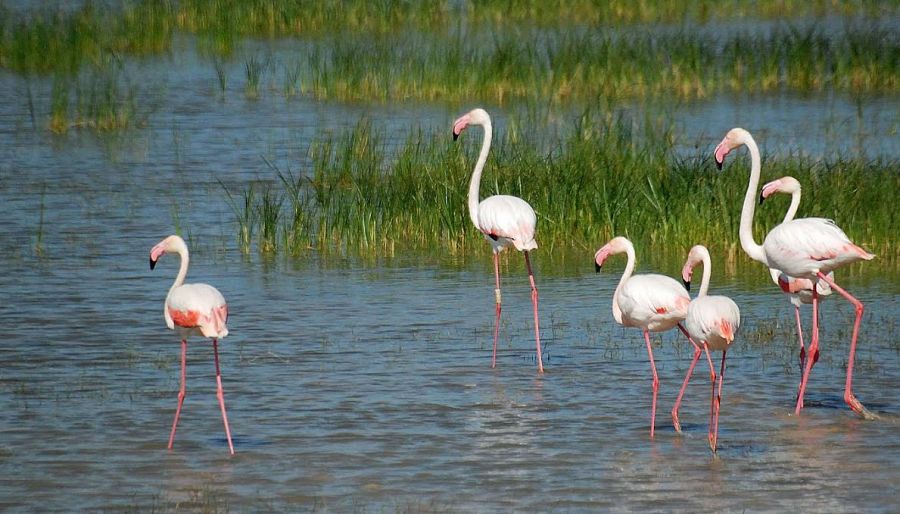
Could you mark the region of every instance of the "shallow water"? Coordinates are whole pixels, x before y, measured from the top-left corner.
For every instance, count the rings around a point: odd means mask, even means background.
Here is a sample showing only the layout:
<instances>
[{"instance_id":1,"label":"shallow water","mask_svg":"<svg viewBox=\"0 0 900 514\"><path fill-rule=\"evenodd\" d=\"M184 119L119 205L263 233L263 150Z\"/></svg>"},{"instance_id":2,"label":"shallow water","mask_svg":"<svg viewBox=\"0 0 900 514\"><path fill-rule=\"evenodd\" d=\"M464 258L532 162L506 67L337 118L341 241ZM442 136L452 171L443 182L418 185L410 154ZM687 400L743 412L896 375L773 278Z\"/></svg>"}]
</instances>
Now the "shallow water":
<instances>
[{"instance_id":1,"label":"shallow water","mask_svg":"<svg viewBox=\"0 0 900 514\"><path fill-rule=\"evenodd\" d=\"M688 345L674 334L663 335L654 349L661 380L656 438L649 437L650 371L640 334L614 325L609 306L621 263L594 275L588 254L583 269L547 269L541 248L535 254L547 374L536 376L529 292L519 256L507 259L501 349L496 370L489 367L493 306L490 255L464 262L441 257L409 256L374 262L311 254L293 261L244 258L235 249L234 225L217 180L236 187L274 178L259 156L302 164L309 141L325 131L353 126L364 115L406 137L409 124L444 128L463 106L341 106L267 95L256 101L214 94L214 69L175 55L169 63L145 64L163 99L145 127L105 137L76 131L59 138L31 125L20 78L0 74L0 85L17 94L0 96L0 253L5 269L0 278L0 511L157 510L475 511L480 512L539 511L892 511L900 478L900 349L895 320L899 312L896 284L848 277L846 286L867 305L855 372L855 394L882 419L869 422L858 419L841 401L852 311L840 298L823 304L822 356L812 375L804 414L791 414L798 374L791 307L761 272L751 279L731 279L714 270L713 291L732 296L743 309L744 326L728 359L717 458L706 448L709 384L704 361L699 364L681 412L684 435L674 433L668 414L691 356ZM152 273L146 264L150 246L178 228L194 252L189 280L213 283L229 299L231 333L220 345L225 393L237 454L229 458L219 415L210 344L196 340L189 347L187 396L173 452L165 449L178 386L178 341L162 322L162 303L178 264L169 256ZM784 98L692 104L682 111L688 132L711 137L709 149L732 124L764 123L778 112L787 113L771 130L794 134L786 148L812 147L829 136L814 115L857 121L852 103L838 97L798 102ZM900 155L890 131L896 99L864 100L860 145L892 159ZM678 265L659 271L676 276ZM174 71L157 75L164 64Z\"/></svg>"}]
</instances>

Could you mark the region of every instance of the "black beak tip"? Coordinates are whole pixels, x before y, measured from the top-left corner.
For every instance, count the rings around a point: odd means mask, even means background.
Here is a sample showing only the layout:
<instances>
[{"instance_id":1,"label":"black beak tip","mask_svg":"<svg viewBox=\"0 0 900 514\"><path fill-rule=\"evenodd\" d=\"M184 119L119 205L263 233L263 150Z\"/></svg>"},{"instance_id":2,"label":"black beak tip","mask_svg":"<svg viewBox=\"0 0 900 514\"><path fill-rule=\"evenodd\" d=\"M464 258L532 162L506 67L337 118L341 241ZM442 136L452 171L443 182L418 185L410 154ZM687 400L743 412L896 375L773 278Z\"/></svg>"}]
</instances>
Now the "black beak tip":
<instances>
[{"instance_id":1,"label":"black beak tip","mask_svg":"<svg viewBox=\"0 0 900 514\"><path fill-rule=\"evenodd\" d=\"M765 196L761 193L758 201L759 205L761 205L764 201L765 200Z\"/></svg>"},{"instance_id":2,"label":"black beak tip","mask_svg":"<svg viewBox=\"0 0 900 514\"><path fill-rule=\"evenodd\" d=\"M716 159L716 166L719 171L721 171L723 167L723 161L720 161Z\"/></svg>"},{"instance_id":3,"label":"black beak tip","mask_svg":"<svg viewBox=\"0 0 900 514\"><path fill-rule=\"evenodd\" d=\"M457 141L459 136L459 134L454 131L453 134L453 141Z\"/></svg>"},{"instance_id":4,"label":"black beak tip","mask_svg":"<svg viewBox=\"0 0 900 514\"><path fill-rule=\"evenodd\" d=\"M595 272L600 272L601 270L601 265L595 263Z\"/></svg>"},{"instance_id":5,"label":"black beak tip","mask_svg":"<svg viewBox=\"0 0 900 514\"><path fill-rule=\"evenodd\" d=\"M151 258L150 257L149 263L151 271L152 270L155 268L156 262L156 261Z\"/></svg>"},{"instance_id":6,"label":"black beak tip","mask_svg":"<svg viewBox=\"0 0 900 514\"><path fill-rule=\"evenodd\" d=\"M683 282L684 286L687 291L690 291L690 281L687 281L683 280Z\"/></svg>"}]
</instances>

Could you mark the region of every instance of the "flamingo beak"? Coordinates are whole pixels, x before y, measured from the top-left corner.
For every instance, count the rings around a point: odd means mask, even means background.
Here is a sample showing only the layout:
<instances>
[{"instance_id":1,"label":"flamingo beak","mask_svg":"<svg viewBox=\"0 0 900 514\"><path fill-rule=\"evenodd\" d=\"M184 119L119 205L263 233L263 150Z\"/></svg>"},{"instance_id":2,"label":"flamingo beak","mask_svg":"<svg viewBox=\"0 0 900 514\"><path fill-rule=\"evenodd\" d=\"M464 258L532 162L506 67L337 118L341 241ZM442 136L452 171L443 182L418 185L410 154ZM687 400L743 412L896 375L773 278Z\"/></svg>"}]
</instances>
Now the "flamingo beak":
<instances>
[{"instance_id":1,"label":"flamingo beak","mask_svg":"<svg viewBox=\"0 0 900 514\"><path fill-rule=\"evenodd\" d=\"M150 269L153 270L155 267L157 261L155 260L151 257L149 260Z\"/></svg>"},{"instance_id":2,"label":"flamingo beak","mask_svg":"<svg viewBox=\"0 0 900 514\"><path fill-rule=\"evenodd\" d=\"M759 198L758 202L760 206L763 203L766 197L763 192L761 192Z\"/></svg>"},{"instance_id":3,"label":"flamingo beak","mask_svg":"<svg viewBox=\"0 0 900 514\"><path fill-rule=\"evenodd\" d=\"M690 291L691 280L684 280L683 278L683 282L682 280L684 286L687 291Z\"/></svg>"},{"instance_id":4,"label":"flamingo beak","mask_svg":"<svg viewBox=\"0 0 900 514\"><path fill-rule=\"evenodd\" d=\"M595 272L600 272L602 267L599 263L598 265L595 261Z\"/></svg>"},{"instance_id":5,"label":"flamingo beak","mask_svg":"<svg viewBox=\"0 0 900 514\"><path fill-rule=\"evenodd\" d=\"M457 141L459 136L459 135L454 129L453 134L453 141Z\"/></svg>"},{"instance_id":6,"label":"flamingo beak","mask_svg":"<svg viewBox=\"0 0 900 514\"><path fill-rule=\"evenodd\" d=\"M728 138L727 136L716 146L714 153L714 159L718 170L721 171L722 170L725 157L731 150L728 145Z\"/></svg>"}]
</instances>

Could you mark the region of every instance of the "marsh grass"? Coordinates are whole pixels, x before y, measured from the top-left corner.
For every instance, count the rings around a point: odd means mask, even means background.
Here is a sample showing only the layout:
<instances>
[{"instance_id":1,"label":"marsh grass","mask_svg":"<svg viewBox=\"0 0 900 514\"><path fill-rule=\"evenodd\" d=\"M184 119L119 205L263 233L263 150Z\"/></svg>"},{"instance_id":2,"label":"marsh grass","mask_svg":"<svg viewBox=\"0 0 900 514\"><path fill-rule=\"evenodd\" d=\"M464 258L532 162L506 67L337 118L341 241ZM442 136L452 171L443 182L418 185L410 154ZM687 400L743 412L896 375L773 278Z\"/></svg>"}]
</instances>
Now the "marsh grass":
<instances>
[{"instance_id":1,"label":"marsh grass","mask_svg":"<svg viewBox=\"0 0 900 514\"><path fill-rule=\"evenodd\" d=\"M245 94L247 98L254 99L259 98L260 88L264 76L269 70L271 63L271 59L267 57L262 59L252 56L245 62L245 75L246 79L245 88Z\"/></svg>"},{"instance_id":2,"label":"marsh grass","mask_svg":"<svg viewBox=\"0 0 900 514\"><path fill-rule=\"evenodd\" d=\"M845 92L868 93L896 91L900 85L898 75L900 39L893 31L871 27L846 28L842 34L828 34L815 28L801 29L779 27L768 33L717 33L686 28L675 31L640 29L628 31L579 31L568 28L536 32L508 30L487 35L475 33L456 38L421 37L415 33L398 38L335 38L309 54L310 95L324 99L393 101L407 99L458 101L475 98L500 103L515 101L550 101L558 103L593 101L600 99L701 99L724 93L765 93L777 91L817 92L829 90Z\"/></svg>"},{"instance_id":3,"label":"marsh grass","mask_svg":"<svg viewBox=\"0 0 900 514\"><path fill-rule=\"evenodd\" d=\"M62 74L57 75L54 79L51 94L50 116L47 125L48 129L57 134L63 134L74 128L85 128L100 132L127 128L137 123L136 90L128 82L121 71L119 63L107 62L95 68L85 71L74 77Z\"/></svg>"},{"instance_id":4,"label":"marsh grass","mask_svg":"<svg viewBox=\"0 0 900 514\"><path fill-rule=\"evenodd\" d=\"M717 172L707 151L693 155L676 152L676 136L664 120L632 120L623 115L586 113L561 135L545 138L518 130L516 121L496 135L481 186L481 198L494 194L513 194L531 203L538 216L538 241L543 255L592 252L616 234L632 237L646 260L668 257L683 260L686 249L701 241L730 268L745 260L737 241L740 210L749 171L748 159L741 154L729 160L725 172ZM458 255L484 250L484 241L471 225L466 210L466 189L481 141L481 133L474 129L454 145L442 131L434 134L413 131L404 142L388 151L384 134L363 120L352 131L316 141L309 150L310 168L297 175L275 169L284 193L271 192L260 203L270 214L267 222L246 214L253 202L248 202L237 221L241 227L278 223L282 238L265 237L258 245L266 252L288 251L286 241L301 241L326 252L333 249L388 256L399 250L429 250ZM879 255L879 264L895 270L900 253L893 241L900 214L894 206L896 190L900 190L900 169L896 161L847 159L820 161L799 157L766 158L763 163L763 181L791 174L803 184L805 194L800 216L824 215L836 219L854 241ZM774 197L758 208L755 225L757 239L781 220L789 198ZM280 205L280 215L270 211Z\"/></svg>"},{"instance_id":5,"label":"marsh grass","mask_svg":"<svg viewBox=\"0 0 900 514\"><path fill-rule=\"evenodd\" d=\"M296 65L284 68L283 91L287 97L297 93L302 80L308 93L318 98L345 100L490 100L498 103L521 99L563 102L660 97L684 99L706 98L722 92L833 91L857 93L892 93L898 91L898 35L891 25L880 23L898 8L881 2L775 1L753 2L752 8L741 2L683 1L613 3L553 0L547 7L536 1L516 2L385 2L343 1L339 8L327 2L217 1L183 1L147 0L119 9L96 9L93 4L68 12L40 11L20 20L9 16L0 24L0 65L21 73L74 75L82 68L114 56L159 54L170 49L176 31L197 35L198 44L215 58L231 56L244 38L298 37L307 43ZM772 30L713 30L703 23L740 14L790 20L827 15L872 16L848 21L843 29L826 30L813 23L775 25ZM270 62L252 57L245 63L246 95L254 99ZM638 25L622 28L622 23L669 24L675 21L685 25ZM219 74L220 89L224 91L224 77Z\"/></svg>"}]
</instances>

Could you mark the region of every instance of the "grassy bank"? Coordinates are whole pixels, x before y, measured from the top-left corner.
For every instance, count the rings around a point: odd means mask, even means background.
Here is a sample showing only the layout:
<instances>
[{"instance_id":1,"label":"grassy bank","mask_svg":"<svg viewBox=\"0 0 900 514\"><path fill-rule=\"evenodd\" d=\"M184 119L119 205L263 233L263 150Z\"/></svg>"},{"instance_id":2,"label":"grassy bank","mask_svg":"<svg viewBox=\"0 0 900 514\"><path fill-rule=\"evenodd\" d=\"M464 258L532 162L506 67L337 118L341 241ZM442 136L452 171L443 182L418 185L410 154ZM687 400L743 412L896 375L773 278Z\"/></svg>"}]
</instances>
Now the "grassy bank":
<instances>
[{"instance_id":1,"label":"grassy bank","mask_svg":"<svg viewBox=\"0 0 900 514\"><path fill-rule=\"evenodd\" d=\"M701 154L686 157L675 152L675 137L664 123L640 123L607 114L583 117L559 139L544 139L532 132L524 133L514 122L496 137L482 183L481 196L512 194L526 199L538 214L538 241L543 252L590 252L615 235L626 235L652 253L678 255L698 241L707 244L714 253L732 261L742 253L737 240L740 205L747 184L749 161L745 156L731 159L725 172L717 172L710 157L715 141ZM466 210L466 189L482 138L477 129L465 134L459 143L452 143L448 133L414 133L395 151L386 151L384 134L363 123L344 135L320 140L310 148L311 167L306 170L272 166L276 181L230 192L240 234L239 243L245 252L298 253L310 248L335 249L371 254L391 254L398 251L431 249L460 254L485 251L485 243L470 223ZM762 181L790 174L802 182L805 196L799 215L833 217L854 240L879 255L880 262L896 266L900 252L894 243L899 214L893 199L900 186L900 165L896 162L845 159L823 162L800 158L765 159ZM774 198L757 210L757 238L781 220L789 198Z\"/></svg>"}]
</instances>

